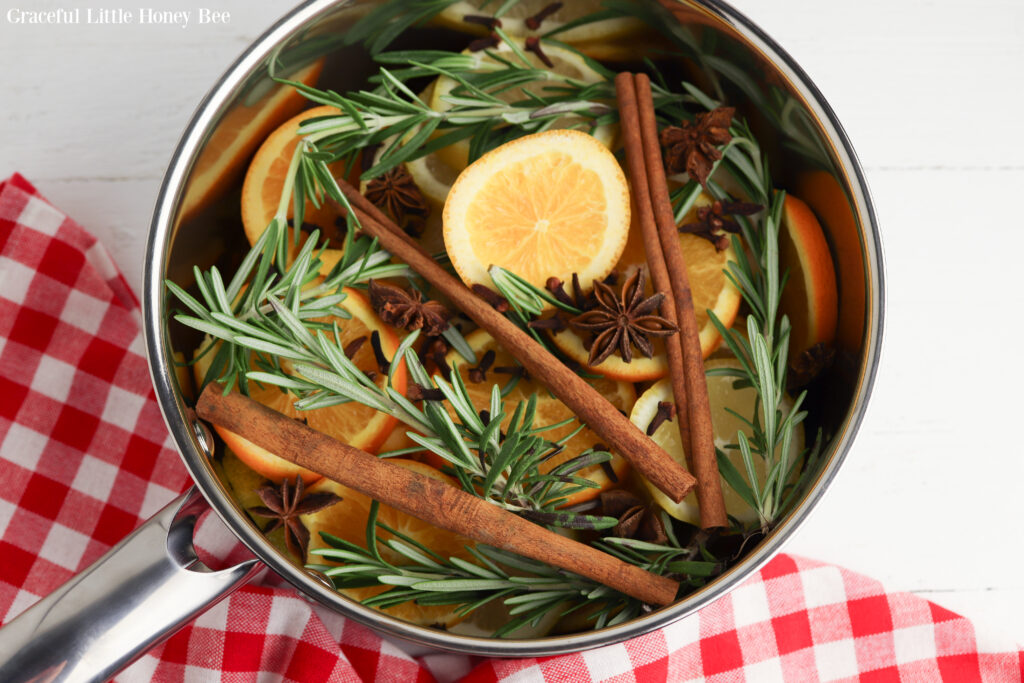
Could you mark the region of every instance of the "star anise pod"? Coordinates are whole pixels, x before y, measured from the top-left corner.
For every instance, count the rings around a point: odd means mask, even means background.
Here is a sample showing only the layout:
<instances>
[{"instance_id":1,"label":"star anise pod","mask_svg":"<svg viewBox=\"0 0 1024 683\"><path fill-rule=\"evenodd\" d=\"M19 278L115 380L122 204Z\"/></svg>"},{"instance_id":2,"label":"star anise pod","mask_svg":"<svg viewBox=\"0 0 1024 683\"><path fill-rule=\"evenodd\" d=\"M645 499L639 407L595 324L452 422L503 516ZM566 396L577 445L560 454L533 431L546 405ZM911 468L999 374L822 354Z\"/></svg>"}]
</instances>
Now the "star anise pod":
<instances>
[{"instance_id":1,"label":"star anise pod","mask_svg":"<svg viewBox=\"0 0 1024 683\"><path fill-rule=\"evenodd\" d=\"M720 147L732 140L729 128L735 111L734 107L720 107L704 113L697 114L693 121L687 121L678 126L671 126L662 130L659 137L664 153L666 169L669 174L684 172L705 187L715 161L721 158L722 154Z\"/></svg>"},{"instance_id":2,"label":"star anise pod","mask_svg":"<svg viewBox=\"0 0 1024 683\"><path fill-rule=\"evenodd\" d=\"M366 198L377 207L387 212L396 223L403 224L408 219L407 226L417 231L430 213L430 207L410 174L404 165L400 164L368 182L365 193Z\"/></svg>"},{"instance_id":3,"label":"star anise pod","mask_svg":"<svg viewBox=\"0 0 1024 683\"><path fill-rule=\"evenodd\" d=\"M280 486L266 484L255 491L265 505L252 507L248 510L255 515L270 518L274 520L264 529L264 533L269 533L283 526L285 530L285 539L288 549L299 558L305 561L310 535L299 516L312 513L334 504L343 499L331 492L321 492L305 495L303 479L297 475L294 488L286 478Z\"/></svg>"},{"instance_id":4,"label":"star anise pod","mask_svg":"<svg viewBox=\"0 0 1024 683\"><path fill-rule=\"evenodd\" d=\"M453 315L444 305L435 301L423 301L421 293L413 289L411 293L402 288L370 279L368 283L368 288L371 304L378 316L388 324L411 331L422 328L427 336L436 336L448 328L448 319Z\"/></svg>"},{"instance_id":5,"label":"star anise pod","mask_svg":"<svg viewBox=\"0 0 1024 683\"><path fill-rule=\"evenodd\" d=\"M664 294L660 293L644 298L645 277L643 268L638 270L626 280L618 294L608 285L595 281L593 307L570 320L570 325L578 329L592 332L597 335L591 343L588 364L595 367L617 350L626 363L632 361L634 345L645 357L652 358L654 351L651 339L655 337L667 337L677 332L679 328L670 321L655 314L664 299Z\"/></svg>"},{"instance_id":6,"label":"star anise pod","mask_svg":"<svg viewBox=\"0 0 1024 683\"><path fill-rule=\"evenodd\" d=\"M716 200L712 205L697 208L697 222L688 223L679 227L679 232L694 234L713 243L719 252L729 247L729 238L722 232L736 234L740 232L740 226L729 216L741 215L746 216L754 214L762 210L763 205L747 202L724 202Z\"/></svg>"}]
</instances>

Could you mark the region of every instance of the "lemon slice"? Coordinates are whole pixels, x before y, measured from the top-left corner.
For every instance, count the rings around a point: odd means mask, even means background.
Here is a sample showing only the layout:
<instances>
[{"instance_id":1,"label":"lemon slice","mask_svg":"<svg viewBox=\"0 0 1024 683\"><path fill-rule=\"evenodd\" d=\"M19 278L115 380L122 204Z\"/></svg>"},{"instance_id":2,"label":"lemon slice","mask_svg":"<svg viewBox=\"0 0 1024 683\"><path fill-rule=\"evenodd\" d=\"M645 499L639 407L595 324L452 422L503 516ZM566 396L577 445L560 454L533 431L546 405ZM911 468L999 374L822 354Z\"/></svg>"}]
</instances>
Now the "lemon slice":
<instances>
[{"instance_id":1,"label":"lemon slice","mask_svg":"<svg viewBox=\"0 0 1024 683\"><path fill-rule=\"evenodd\" d=\"M523 36L550 32L578 18L604 10L601 0L575 0L561 3L560 9L545 17L537 32L526 25L526 20L550 5L550 0L520 0L501 16L502 28L509 35ZM630 17L616 17L581 25L557 34L558 40L571 44L608 42L622 40L643 31L646 25L638 19ZM491 0L461 0L445 8L437 17L440 22L454 29L476 33L480 32L481 25L464 22L465 15L491 15L501 4Z\"/></svg>"},{"instance_id":2,"label":"lemon slice","mask_svg":"<svg viewBox=\"0 0 1024 683\"><path fill-rule=\"evenodd\" d=\"M588 134L570 130L551 130L513 140L481 157L460 175L453 186L444 209L444 242L453 266L465 283L494 287L487 270L493 264L512 271L540 288L552 275L566 281L576 272L583 287L588 289L594 280L608 275L625 247L630 221L629 193L625 177L612 152Z\"/></svg>"},{"instance_id":3,"label":"lemon slice","mask_svg":"<svg viewBox=\"0 0 1024 683\"><path fill-rule=\"evenodd\" d=\"M735 441L737 432L742 431L750 438L751 432L749 426L729 410L748 417L753 415L757 393L752 387L733 389L734 378L711 375L707 377L708 392L716 447L723 450L740 473L747 479L745 466L738 450L724 448ZM658 404L662 401L673 402L670 380L664 379L652 386L637 399L629 419L642 430L646 430L657 411ZM676 519L693 524L699 524L699 510L695 494L691 493L679 503L675 503L645 479L644 483L654 501ZM685 464L685 453L680 441L677 423L673 420L664 422L652 435L652 439L679 462ZM723 480L723 496L727 513L744 523L756 522L758 514ZM804 449L803 425L796 425L789 450L789 458L792 463ZM739 363L734 359L709 360L704 368L739 368ZM759 483L765 478L764 461L754 455L754 470ZM792 408L792 401L784 399L781 406L784 414Z\"/></svg>"},{"instance_id":4,"label":"lemon slice","mask_svg":"<svg viewBox=\"0 0 1024 683\"><path fill-rule=\"evenodd\" d=\"M458 171L441 160L436 153L405 162L406 168L424 196L432 205L443 208L447 196L458 175Z\"/></svg>"},{"instance_id":5,"label":"lemon slice","mask_svg":"<svg viewBox=\"0 0 1024 683\"><path fill-rule=\"evenodd\" d=\"M517 44L518 50L524 52L532 67L546 70L552 74L551 80L533 81L522 87L507 89L494 95L505 102L516 102L526 98L524 91L544 96L546 89L563 83L562 76L586 84L598 83L605 80L604 76L591 68L579 54L554 45L543 45L544 51L553 64L553 68L545 65L535 53L523 51L522 44ZM437 158L451 168L461 170L468 164L470 144L468 140L462 140L437 151ZM434 82L429 102L434 111L446 111L453 106L444 98L459 84L454 80L443 75ZM589 134L609 148L616 142L617 124L595 127ZM464 51L476 59L479 65L474 71L485 71L492 68L503 68L502 64L485 53ZM588 119L577 116L566 115L558 118L552 128L575 128L589 125ZM508 43L503 42L490 51L506 59L519 63L520 59Z\"/></svg>"}]
</instances>

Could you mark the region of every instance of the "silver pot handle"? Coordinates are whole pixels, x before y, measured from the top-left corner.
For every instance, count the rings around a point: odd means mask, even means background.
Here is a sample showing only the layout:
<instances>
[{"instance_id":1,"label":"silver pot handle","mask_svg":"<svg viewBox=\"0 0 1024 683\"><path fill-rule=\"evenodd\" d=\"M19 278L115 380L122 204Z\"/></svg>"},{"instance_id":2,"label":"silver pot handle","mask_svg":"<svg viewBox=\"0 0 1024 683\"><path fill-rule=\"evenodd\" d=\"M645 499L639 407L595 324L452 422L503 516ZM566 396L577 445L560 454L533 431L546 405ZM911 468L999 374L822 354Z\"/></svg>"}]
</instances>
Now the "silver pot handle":
<instances>
[{"instance_id":1,"label":"silver pot handle","mask_svg":"<svg viewBox=\"0 0 1024 683\"><path fill-rule=\"evenodd\" d=\"M209 505L194 487L161 510L92 565L0 629L0 681L7 683L79 682L107 680L152 647L252 578L264 566L255 558L221 571L211 571L198 559L192 542L194 525Z\"/></svg>"}]
</instances>

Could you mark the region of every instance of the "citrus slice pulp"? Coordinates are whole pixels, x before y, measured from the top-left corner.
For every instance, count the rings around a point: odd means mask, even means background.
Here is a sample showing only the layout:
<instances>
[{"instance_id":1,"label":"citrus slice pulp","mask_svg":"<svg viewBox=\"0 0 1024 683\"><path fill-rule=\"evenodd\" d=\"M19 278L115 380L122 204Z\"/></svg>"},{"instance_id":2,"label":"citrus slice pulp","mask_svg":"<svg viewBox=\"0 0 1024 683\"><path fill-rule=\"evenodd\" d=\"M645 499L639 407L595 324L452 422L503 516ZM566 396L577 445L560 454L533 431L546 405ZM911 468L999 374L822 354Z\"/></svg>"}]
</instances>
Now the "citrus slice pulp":
<instances>
[{"instance_id":1,"label":"citrus slice pulp","mask_svg":"<svg viewBox=\"0 0 1024 683\"><path fill-rule=\"evenodd\" d=\"M749 483L739 450L724 448L735 441L737 432L742 431L749 437L750 427L730 410L748 418L753 415L757 393L752 387L737 389L733 388L734 378L712 375L706 378L716 447L723 450L732 463ZM630 420L645 432L657 412L659 402L674 402L670 381L664 378L652 386L638 398L630 414ZM699 521L699 510L695 493L691 493L679 503L673 501L645 479L644 483L654 501L674 518L696 525ZM680 442L678 426L674 419L662 423L650 438L662 447L677 461L685 465L685 450ZM757 513L723 480L723 497L728 514L745 523L757 521ZM794 462L804 448L803 425L797 425L789 450L789 461ZM736 359L715 359L705 363L705 369L724 368L739 368ZM762 483L765 475L764 461L755 454L753 458L755 475ZM784 413L791 409L792 403L787 397L782 404Z\"/></svg>"},{"instance_id":2,"label":"citrus slice pulp","mask_svg":"<svg viewBox=\"0 0 1024 683\"><path fill-rule=\"evenodd\" d=\"M820 170L800 174L796 186L798 194L810 207L828 232L828 237L834 249L835 259L833 265L836 273L838 306L835 342L839 348L857 353L861 351L867 315L869 284L865 282L864 251L865 247L862 243L857 205L848 195L842 184L829 172Z\"/></svg>"},{"instance_id":3,"label":"citrus slice pulp","mask_svg":"<svg viewBox=\"0 0 1024 683\"><path fill-rule=\"evenodd\" d=\"M588 134L570 130L552 130L519 138L490 151L463 171L454 184L444 208L444 241L452 264L465 283L494 287L487 270L493 264L507 269L541 288L551 275L567 281L576 272L584 289L610 272L625 247L630 221L629 194L624 175L612 153Z\"/></svg>"},{"instance_id":4,"label":"citrus slice pulp","mask_svg":"<svg viewBox=\"0 0 1024 683\"><path fill-rule=\"evenodd\" d=\"M817 343L829 344L834 340L838 314L838 294L835 271L828 245L821 226L811 209L800 199L787 194L783 203L782 226L779 236L779 249L780 269L788 274L786 285L782 290L780 310L789 317L791 328L789 347L789 356L791 360Z\"/></svg>"}]
</instances>

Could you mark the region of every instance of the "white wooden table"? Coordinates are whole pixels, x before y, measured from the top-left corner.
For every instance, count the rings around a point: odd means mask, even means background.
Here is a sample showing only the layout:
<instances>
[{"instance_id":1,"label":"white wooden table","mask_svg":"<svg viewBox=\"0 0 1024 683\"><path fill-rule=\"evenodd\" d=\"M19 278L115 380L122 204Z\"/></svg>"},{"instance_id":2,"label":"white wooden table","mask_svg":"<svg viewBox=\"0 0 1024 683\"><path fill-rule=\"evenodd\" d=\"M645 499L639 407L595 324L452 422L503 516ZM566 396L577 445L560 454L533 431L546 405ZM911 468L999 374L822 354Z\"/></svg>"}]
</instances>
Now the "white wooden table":
<instances>
[{"instance_id":1,"label":"white wooden table","mask_svg":"<svg viewBox=\"0 0 1024 683\"><path fill-rule=\"evenodd\" d=\"M981 630L1024 644L1024 548L1020 506L1024 468L1020 430L1024 368L1018 355L1024 287L1019 281L1024 241L1018 202L1024 189L1024 138L1019 121L1024 104L1020 75L1024 68L1024 4L1016 0L978 0L969 7L959 0L862 0L856 3L812 0L734 0L804 66L836 110L865 165L881 223L888 269L888 316L883 360L872 404L844 471L816 512L786 550L843 565L882 580L890 589L911 591L973 618ZM100 237L138 291L150 214L165 166L182 130L205 91L240 52L284 11L280 3L210 0L209 8L231 12L227 25L153 26L15 26L0 18L0 177L19 170L56 204ZM27 0L22 8L54 8L50 0ZM181 9L172 0L154 0L155 9ZM124 3L93 1L91 7L127 7Z\"/></svg>"}]
</instances>

